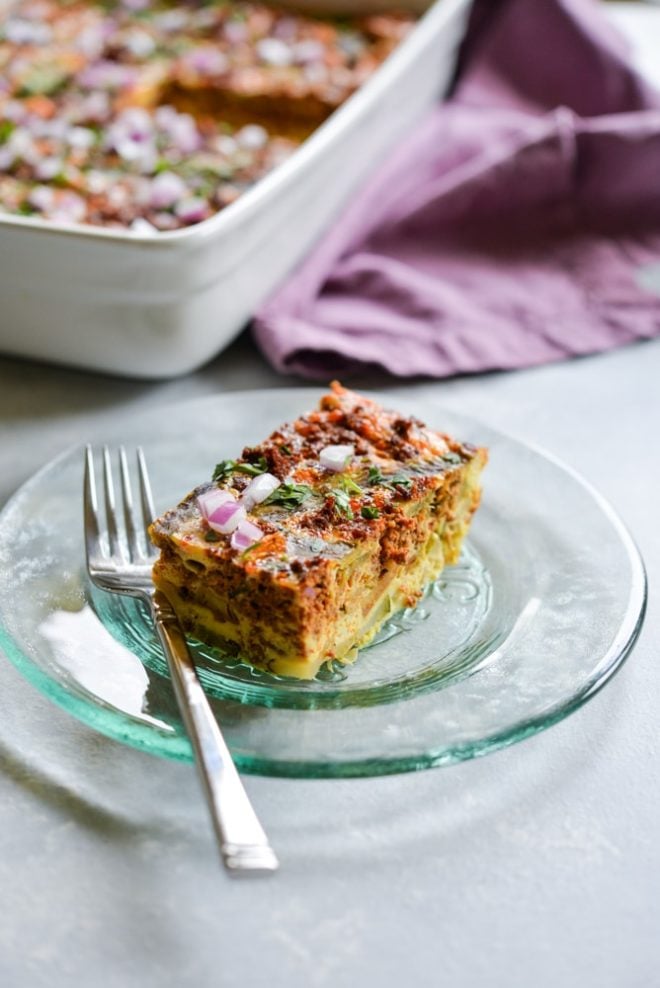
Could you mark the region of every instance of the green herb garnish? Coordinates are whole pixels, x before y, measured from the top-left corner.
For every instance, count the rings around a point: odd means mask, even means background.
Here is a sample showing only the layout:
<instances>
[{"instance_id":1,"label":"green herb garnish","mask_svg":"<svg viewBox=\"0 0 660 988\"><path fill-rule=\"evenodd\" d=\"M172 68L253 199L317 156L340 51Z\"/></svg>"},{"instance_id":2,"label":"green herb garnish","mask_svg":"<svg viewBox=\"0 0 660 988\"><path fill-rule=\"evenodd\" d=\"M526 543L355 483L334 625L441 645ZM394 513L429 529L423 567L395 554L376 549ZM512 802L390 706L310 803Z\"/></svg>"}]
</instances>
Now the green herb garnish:
<instances>
[{"instance_id":1,"label":"green herb garnish","mask_svg":"<svg viewBox=\"0 0 660 988\"><path fill-rule=\"evenodd\" d=\"M0 143L5 143L11 135L15 129L16 125L13 121L7 120L2 120L0 123Z\"/></svg>"},{"instance_id":2,"label":"green herb garnish","mask_svg":"<svg viewBox=\"0 0 660 988\"><path fill-rule=\"evenodd\" d=\"M233 472L238 472L250 475L255 476L265 473L268 469L268 465L264 457L260 456L256 464L252 463L240 463L234 460L224 460L219 462L216 466L213 472L212 479L215 481L223 479Z\"/></svg>"},{"instance_id":3,"label":"green herb garnish","mask_svg":"<svg viewBox=\"0 0 660 988\"><path fill-rule=\"evenodd\" d=\"M268 504L280 505L291 509L299 506L312 495L312 488L305 484L299 484L285 481L269 495L263 503Z\"/></svg>"},{"instance_id":4,"label":"green herb garnish","mask_svg":"<svg viewBox=\"0 0 660 988\"><path fill-rule=\"evenodd\" d=\"M236 463L234 467L235 471L254 476L262 474L268 471L268 465L264 457L260 456L256 463Z\"/></svg>"},{"instance_id":5,"label":"green herb garnish","mask_svg":"<svg viewBox=\"0 0 660 988\"><path fill-rule=\"evenodd\" d=\"M361 509L361 516L366 519L372 520L378 518L380 515L380 510L376 506L368 505L363 505Z\"/></svg>"},{"instance_id":6,"label":"green herb garnish","mask_svg":"<svg viewBox=\"0 0 660 988\"><path fill-rule=\"evenodd\" d=\"M339 482L341 488L348 493L353 493L359 495L363 493L362 488L348 475L343 475Z\"/></svg>"},{"instance_id":7,"label":"green herb garnish","mask_svg":"<svg viewBox=\"0 0 660 988\"><path fill-rule=\"evenodd\" d=\"M386 485L392 487L400 487L407 491L412 487L412 479L402 472L398 472L390 477L386 478Z\"/></svg>"},{"instance_id":8,"label":"green herb garnish","mask_svg":"<svg viewBox=\"0 0 660 988\"><path fill-rule=\"evenodd\" d=\"M332 492L334 499L334 506L339 513L350 519L354 517L353 511L350 502L350 497L349 492L341 488L335 488Z\"/></svg>"},{"instance_id":9,"label":"green herb garnish","mask_svg":"<svg viewBox=\"0 0 660 988\"><path fill-rule=\"evenodd\" d=\"M223 479L233 471L235 466L235 461L231 460L224 460L216 464L212 476L213 481Z\"/></svg>"},{"instance_id":10,"label":"green herb garnish","mask_svg":"<svg viewBox=\"0 0 660 988\"><path fill-rule=\"evenodd\" d=\"M372 466L368 470L367 483L370 485L381 485L393 489L398 487L403 489L408 492L413 484L411 478L401 471L391 475L383 475L379 468Z\"/></svg>"},{"instance_id":11,"label":"green herb garnish","mask_svg":"<svg viewBox=\"0 0 660 988\"><path fill-rule=\"evenodd\" d=\"M220 536L213 529L209 529L204 536L204 540L207 542L214 543L220 541Z\"/></svg>"},{"instance_id":12,"label":"green herb garnish","mask_svg":"<svg viewBox=\"0 0 660 988\"><path fill-rule=\"evenodd\" d=\"M240 555L240 559L243 559L250 553L258 546L259 546L264 539L259 539L246 548Z\"/></svg>"},{"instance_id":13,"label":"green herb garnish","mask_svg":"<svg viewBox=\"0 0 660 988\"><path fill-rule=\"evenodd\" d=\"M63 85L67 79L67 73L56 64L33 65L29 72L21 81L20 89L17 94L20 97L28 97L38 95L54 95Z\"/></svg>"},{"instance_id":14,"label":"green herb garnish","mask_svg":"<svg viewBox=\"0 0 660 988\"><path fill-rule=\"evenodd\" d=\"M283 454L287 456L291 456L292 452L289 446L285 444L281 444L283 445L280 445L279 449L282 453Z\"/></svg>"}]
</instances>

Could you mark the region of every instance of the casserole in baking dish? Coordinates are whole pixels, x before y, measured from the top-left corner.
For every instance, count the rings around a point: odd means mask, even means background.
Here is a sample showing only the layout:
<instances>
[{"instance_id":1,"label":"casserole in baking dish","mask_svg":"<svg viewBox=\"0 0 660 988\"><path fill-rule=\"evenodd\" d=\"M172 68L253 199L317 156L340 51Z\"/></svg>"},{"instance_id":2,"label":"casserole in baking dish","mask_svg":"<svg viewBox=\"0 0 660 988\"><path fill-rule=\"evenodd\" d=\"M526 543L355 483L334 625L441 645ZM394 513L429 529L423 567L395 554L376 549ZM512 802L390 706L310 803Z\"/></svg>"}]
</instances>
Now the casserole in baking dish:
<instances>
[{"instance_id":1,"label":"casserole in baking dish","mask_svg":"<svg viewBox=\"0 0 660 988\"><path fill-rule=\"evenodd\" d=\"M45 222L39 215L18 216L6 213L0 217L0 286L4 301L0 348L7 352L136 377L165 377L192 371L226 346L337 213L350 194L420 113L445 91L467 15L468 0L438 0L369 79L286 159L223 210L190 226L158 232L158 221L135 227L85 226L70 222L66 211Z\"/></svg>"}]
</instances>

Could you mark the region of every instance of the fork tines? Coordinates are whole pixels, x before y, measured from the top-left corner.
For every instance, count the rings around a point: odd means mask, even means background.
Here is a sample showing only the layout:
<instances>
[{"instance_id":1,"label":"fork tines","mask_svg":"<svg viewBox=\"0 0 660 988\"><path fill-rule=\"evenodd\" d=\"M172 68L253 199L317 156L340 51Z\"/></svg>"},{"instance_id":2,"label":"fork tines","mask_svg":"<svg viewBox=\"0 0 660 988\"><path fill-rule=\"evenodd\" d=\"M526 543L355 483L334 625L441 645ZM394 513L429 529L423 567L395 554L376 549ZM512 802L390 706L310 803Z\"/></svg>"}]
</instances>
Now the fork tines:
<instances>
[{"instance_id":1,"label":"fork tines","mask_svg":"<svg viewBox=\"0 0 660 988\"><path fill-rule=\"evenodd\" d=\"M154 516L153 500L143 449L137 448L136 453L140 514L136 508L127 456L124 446L119 447L116 455L119 471L123 521L122 526L118 515L111 452L108 446L104 446L101 453L105 523L104 528L101 518L95 478L95 457L93 448L88 445L86 449L85 468L84 501L85 531L88 562L90 569L102 560L112 559L130 564L145 564L153 558L155 551L149 540L147 529Z\"/></svg>"},{"instance_id":2,"label":"fork tines","mask_svg":"<svg viewBox=\"0 0 660 988\"><path fill-rule=\"evenodd\" d=\"M174 692L194 753L225 866L231 874L272 873L278 866L277 859L245 792L228 748L196 673L194 662L174 610L155 588L152 579L152 565L156 550L150 543L147 529L154 515L151 493L145 459L141 449L136 450L140 508L140 520L133 497L128 461L123 446L118 451L123 523L118 520L110 449L102 450L104 501L104 512L100 511L96 487L93 449L88 445L85 458L84 515L87 568L92 583L104 590L138 597L147 603L168 663Z\"/></svg>"}]
</instances>

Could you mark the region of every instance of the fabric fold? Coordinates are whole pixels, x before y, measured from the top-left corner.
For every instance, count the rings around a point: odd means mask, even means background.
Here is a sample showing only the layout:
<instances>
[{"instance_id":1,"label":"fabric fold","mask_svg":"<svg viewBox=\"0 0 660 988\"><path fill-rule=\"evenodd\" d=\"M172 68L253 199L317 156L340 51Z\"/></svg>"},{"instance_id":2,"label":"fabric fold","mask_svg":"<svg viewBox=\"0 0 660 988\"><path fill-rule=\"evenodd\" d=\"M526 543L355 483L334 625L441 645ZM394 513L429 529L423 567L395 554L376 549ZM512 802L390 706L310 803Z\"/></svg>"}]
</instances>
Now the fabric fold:
<instances>
[{"instance_id":1,"label":"fabric fold","mask_svg":"<svg viewBox=\"0 0 660 988\"><path fill-rule=\"evenodd\" d=\"M624 47L591 0L544 0L544 4L504 0L468 45L461 76L452 101L435 108L363 189L285 285L261 308L253 328L262 350L279 370L320 378L377 366L396 376L437 376L521 367L609 348L660 333L660 293L652 273L660 260L660 98L627 66Z\"/></svg>"}]
</instances>

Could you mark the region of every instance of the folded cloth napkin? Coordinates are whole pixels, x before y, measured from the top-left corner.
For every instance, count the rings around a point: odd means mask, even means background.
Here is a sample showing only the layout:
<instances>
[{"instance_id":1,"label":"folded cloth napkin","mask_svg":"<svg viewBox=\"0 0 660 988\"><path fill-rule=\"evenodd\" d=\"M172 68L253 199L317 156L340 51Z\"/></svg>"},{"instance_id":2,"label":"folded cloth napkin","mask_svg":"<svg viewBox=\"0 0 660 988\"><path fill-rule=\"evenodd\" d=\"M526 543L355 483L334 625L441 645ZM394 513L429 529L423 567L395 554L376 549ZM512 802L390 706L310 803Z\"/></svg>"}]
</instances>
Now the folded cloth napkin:
<instances>
[{"instance_id":1,"label":"folded cloth napkin","mask_svg":"<svg viewBox=\"0 0 660 988\"><path fill-rule=\"evenodd\" d=\"M645 84L628 63L626 49L594 0L489 0L476 6L452 100L436 107L353 200L330 231L256 316L253 333L275 368L316 378L377 367L399 376L420 375L439 377L460 373L520 367L601 350L660 333L660 94Z\"/></svg>"}]
</instances>

